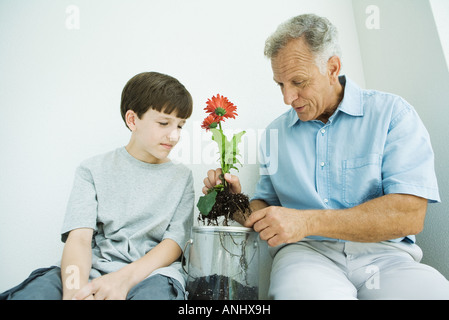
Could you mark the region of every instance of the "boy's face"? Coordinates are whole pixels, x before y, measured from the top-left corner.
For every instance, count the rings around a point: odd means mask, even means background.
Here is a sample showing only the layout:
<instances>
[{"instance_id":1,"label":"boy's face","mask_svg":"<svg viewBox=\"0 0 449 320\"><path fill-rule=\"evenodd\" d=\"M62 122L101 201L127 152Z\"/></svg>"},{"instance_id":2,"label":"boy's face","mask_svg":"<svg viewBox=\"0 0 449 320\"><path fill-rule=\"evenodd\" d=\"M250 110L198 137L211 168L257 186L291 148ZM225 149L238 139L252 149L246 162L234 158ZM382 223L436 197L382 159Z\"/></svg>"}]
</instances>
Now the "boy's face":
<instances>
[{"instance_id":1,"label":"boy's face","mask_svg":"<svg viewBox=\"0 0 449 320\"><path fill-rule=\"evenodd\" d=\"M167 162L169 153L178 142L180 137L181 130L185 123L186 119L177 118L174 113L170 114L163 113L150 108L140 119L132 110L128 111L130 118L128 126L133 132L130 142L126 148L131 155L139 160L149 163L157 164Z\"/></svg>"}]
</instances>

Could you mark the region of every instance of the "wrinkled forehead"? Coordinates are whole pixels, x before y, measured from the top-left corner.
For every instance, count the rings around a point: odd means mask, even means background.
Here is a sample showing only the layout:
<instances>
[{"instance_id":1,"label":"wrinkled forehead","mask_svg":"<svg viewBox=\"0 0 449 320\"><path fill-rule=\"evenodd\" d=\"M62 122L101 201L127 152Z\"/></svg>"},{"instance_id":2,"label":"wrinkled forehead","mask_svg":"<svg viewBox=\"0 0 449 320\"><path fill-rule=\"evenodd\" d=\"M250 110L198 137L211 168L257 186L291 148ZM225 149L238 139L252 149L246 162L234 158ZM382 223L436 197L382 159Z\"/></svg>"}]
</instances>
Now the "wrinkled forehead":
<instances>
[{"instance_id":1,"label":"wrinkled forehead","mask_svg":"<svg viewBox=\"0 0 449 320\"><path fill-rule=\"evenodd\" d=\"M276 56L271 58L271 63L274 74L282 74L289 70L294 69L307 69L303 71L305 71L311 68L311 65L315 65L315 56L310 50L308 46L302 38L290 40L282 49L280 49Z\"/></svg>"},{"instance_id":2,"label":"wrinkled forehead","mask_svg":"<svg viewBox=\"0 0 449 320\"><path fill-rule=\"evenodd\" d=\"M311 51L309 46L303 37L301 37L296 39L292 39L287 42L284 47L279 50L275 56L273 56L271 60L274 61L281 59L284 59L290 57L298 57L305 60L310 60L310 61L314 60L315 56L313 52Z\"/></svg>"}]
</instances>

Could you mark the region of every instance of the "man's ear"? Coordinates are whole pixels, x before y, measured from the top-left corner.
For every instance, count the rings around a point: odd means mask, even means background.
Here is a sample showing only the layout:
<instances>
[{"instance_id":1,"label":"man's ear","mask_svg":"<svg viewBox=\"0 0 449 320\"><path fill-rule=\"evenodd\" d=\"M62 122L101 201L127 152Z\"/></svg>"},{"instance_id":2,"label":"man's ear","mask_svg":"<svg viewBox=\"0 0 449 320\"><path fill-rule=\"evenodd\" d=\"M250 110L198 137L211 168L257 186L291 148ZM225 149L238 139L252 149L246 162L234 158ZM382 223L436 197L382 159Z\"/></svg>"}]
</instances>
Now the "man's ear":
<instances>
[{"instance_id":1,"label":"man's ear","mask_svg":"<svg viewBox=\"0 0 449 320\"><path fill-rule=\"evenodd\" d=\"M125 120L127 125L129 129L133 132L136 130L136 119L138 118L137 114L133 111L132 110L128 110L125 115Z\"/></svg>"},{"instance_id":2,"label":"man's ear","mask_svg":"<svg viewBox=\"0 0 449 320\"><path fill-rule=\"evenodd\" d=\"M328 61L328 68L327 68L329 79L331 84L334 84L338 82L339 81L338 79L341 69L341 61L339 57L337 56L332 56Z\"/></svg>"}]
</instances>

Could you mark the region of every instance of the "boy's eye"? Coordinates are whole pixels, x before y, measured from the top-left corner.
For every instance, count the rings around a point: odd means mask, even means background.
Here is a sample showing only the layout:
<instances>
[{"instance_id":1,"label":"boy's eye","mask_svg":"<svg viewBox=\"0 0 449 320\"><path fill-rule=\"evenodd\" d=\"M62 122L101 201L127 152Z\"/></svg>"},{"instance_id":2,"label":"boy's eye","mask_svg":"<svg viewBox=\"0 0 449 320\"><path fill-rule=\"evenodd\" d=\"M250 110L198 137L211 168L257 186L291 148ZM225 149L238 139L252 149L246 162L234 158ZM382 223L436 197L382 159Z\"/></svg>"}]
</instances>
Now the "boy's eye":
<instances>
[{"instance_id":1,"label":"boy's eye","mask_svg":"<svg viewBox=\"0 0 449 320\"><path fill-rule=\"evenodd\" d=\"M183 126L178 126L179 129L183 129Z\"/></svg>"},{"instance_id":2,"label":"boy's eye","mask_svg":"<svg viewBox=\"0 0 449 320\"><path fill-rule=\"evenodd\" d=\"M163 126L169 125L167 124L169 123L160 122L158 123Z\"/></svg>"}]
</instances>

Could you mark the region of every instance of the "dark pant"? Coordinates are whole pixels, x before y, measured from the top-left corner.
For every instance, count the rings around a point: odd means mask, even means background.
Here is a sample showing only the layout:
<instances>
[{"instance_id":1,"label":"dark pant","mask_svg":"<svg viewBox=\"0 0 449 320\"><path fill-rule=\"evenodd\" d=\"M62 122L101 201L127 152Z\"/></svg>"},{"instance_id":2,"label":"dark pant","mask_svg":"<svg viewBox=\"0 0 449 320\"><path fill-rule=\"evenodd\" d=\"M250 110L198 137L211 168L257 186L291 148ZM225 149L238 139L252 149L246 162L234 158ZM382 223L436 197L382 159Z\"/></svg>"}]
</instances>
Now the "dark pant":
<instances>
[{"instance_id":1,"label":"dark pant","mask_svg":"<svg viewBox=\"0 0 449 320\"><path fill-rule=\"evenodd\" d=\"M61 271L59 267L54 267L47 268L43 268L33 271L27 279L17 286L0 294L0 300L58 300L62 299L62 290ZM145 279L131 289L128 293L127 300L185 300L185 292L182 286L177 280L158 274Z\"/></svg>"}]
</instances>

